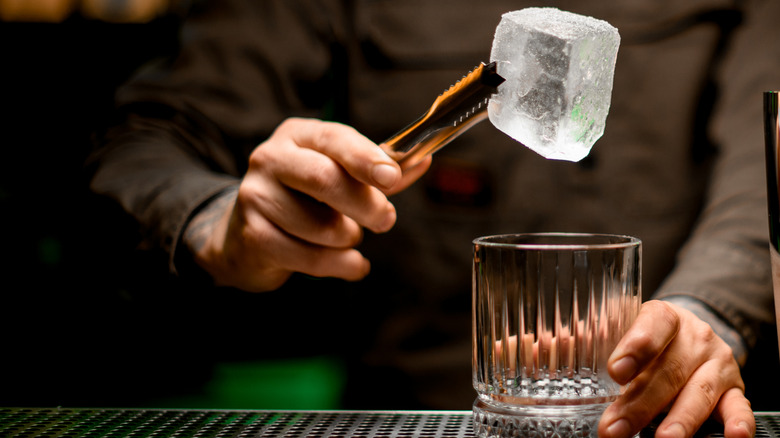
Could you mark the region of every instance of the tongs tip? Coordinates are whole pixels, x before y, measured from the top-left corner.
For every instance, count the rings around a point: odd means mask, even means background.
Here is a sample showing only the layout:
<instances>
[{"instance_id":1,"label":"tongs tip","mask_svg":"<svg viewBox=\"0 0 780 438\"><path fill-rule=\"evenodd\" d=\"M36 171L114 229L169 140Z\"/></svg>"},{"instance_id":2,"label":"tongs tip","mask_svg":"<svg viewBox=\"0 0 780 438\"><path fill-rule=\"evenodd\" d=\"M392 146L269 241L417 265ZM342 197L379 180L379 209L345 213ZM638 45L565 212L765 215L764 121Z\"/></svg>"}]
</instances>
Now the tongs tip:
<instances>
[{"instance_id":1,"label":"tongs tip","mask_svg":"<svg viewBox=\"0 0 780 438\"><path fill-rule=\"evenodd\" d=\"M496 88L504 82L505 82L505 78L497 73L497 61L493 61L487 64L482 63L483 71L481 79L484 84L492 87Z\"/></svg>"},{"instance_id":2,"label":"tongs tip","mask_svg":"<svg viewBox=\"0 0 780 438\"><path fill-rule=\"evenodd\" d=\"M424 157L436 151L467 130L487 117L487 105L491 96L497 92L497 87L506 80L497 73L497 62L492 62L488 64L481 63L475 68L438 97L430 108L423 116L383 143L383 147L405 168L414 165Z\"/></svg>"}]
</instances>

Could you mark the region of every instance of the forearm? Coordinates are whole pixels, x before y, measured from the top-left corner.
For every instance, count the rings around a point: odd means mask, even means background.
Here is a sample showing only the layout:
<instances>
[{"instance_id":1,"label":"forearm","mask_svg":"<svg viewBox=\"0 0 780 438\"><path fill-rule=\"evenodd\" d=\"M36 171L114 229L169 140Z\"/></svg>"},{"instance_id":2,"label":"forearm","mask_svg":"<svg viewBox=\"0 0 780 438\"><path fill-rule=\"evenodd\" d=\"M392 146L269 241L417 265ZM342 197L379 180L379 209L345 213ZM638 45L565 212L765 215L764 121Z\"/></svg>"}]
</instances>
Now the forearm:
<instances>
[{"instance_id":1,"label":"forearm","mask_svg":"<svg viewBox=\"0 0 780 438\"><path fill-rule=\"evenodd\" d=\"M773 322L770 260L769 262L762 108L762 92L773 87L776 80L776 62L779 49L772 47L771 51L755 42L780 35L780 30L772 19L780 10L780 5L775 2L753 2L748 4L743 28L729 44L730 48L717 75L720 87L709 133L718 152L712 167L709 188L701 215L689 239L678 255L675 269L653 298L664 298L676 295L688 295L703 303L737 330L750 350L757 342L760 323Z\"/></svg>"},{"instance_id":2,"label":"forearm","mask_svg":"<svg viewBox=\"0 0 780 438\"><path fill-rule=\"evenodd\" d=\"M140 249L161 251L166 254L168 261L167 269L176 272L174 256L186 223L203 204L227 188L237 183L237 178L226 173L217 171L205 161L195 157L173 125L165 127L159 123L151 124L134 120L105 137L103 144L89 157L88 165L91 191L114 205L135 223Z\"/></svg>"}]
</instances>

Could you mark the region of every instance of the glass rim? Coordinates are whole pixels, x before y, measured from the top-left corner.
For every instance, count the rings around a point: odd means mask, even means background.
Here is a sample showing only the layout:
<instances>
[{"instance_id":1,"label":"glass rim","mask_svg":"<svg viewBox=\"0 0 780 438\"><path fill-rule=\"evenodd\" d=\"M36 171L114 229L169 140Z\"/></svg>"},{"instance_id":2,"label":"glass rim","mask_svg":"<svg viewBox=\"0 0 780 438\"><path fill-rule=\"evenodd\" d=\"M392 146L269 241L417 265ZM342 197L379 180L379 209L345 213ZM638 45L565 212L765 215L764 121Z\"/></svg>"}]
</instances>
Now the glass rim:
<instances>
[{"instance_id":1,"label":"glass rim","mask_svg":"<svg viewBox=\"0 0 780 438\"><path fill-rule=\"evenodd\" d=\"M597 233L548 232L532 232L528 233L512 233L483 236L473 239L472 244L495 248L538 250L594 250L627 248L641 246L641 240L633 236L621 234ZM509 240L523 237L561 238L561 243L551 243L519 242ZM613 242L587 242L577 243L576 239L593 238L593 237L618 240Z\"/></svg>"}]
</instances>

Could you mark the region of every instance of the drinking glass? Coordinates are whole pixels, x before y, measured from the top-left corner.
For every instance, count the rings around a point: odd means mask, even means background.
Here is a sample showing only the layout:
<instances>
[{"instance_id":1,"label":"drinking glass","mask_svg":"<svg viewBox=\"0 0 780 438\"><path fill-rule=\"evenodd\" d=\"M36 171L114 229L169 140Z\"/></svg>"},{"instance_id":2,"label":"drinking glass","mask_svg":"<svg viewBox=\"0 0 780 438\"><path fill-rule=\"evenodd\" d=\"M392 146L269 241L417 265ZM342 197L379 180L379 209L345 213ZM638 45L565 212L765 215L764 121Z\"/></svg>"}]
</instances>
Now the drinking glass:
<instances>
[{"instance_id":1,"label":"drinking glass","mask_svg":"<svg viewBox=\"0 0 780 438\"><path fill-rule=\"evenodd\" d=\"M596 436L598 422L604 410L624 390L607 374L607 360L617 343L635 319L641 305L641 240L629 236L597 234L543 233L539 234L516 234L481 237L473 240L473 384L478 394L473 407L475 433L481 437L537 436L541 437Z\"/></svg>"}]
</instances>

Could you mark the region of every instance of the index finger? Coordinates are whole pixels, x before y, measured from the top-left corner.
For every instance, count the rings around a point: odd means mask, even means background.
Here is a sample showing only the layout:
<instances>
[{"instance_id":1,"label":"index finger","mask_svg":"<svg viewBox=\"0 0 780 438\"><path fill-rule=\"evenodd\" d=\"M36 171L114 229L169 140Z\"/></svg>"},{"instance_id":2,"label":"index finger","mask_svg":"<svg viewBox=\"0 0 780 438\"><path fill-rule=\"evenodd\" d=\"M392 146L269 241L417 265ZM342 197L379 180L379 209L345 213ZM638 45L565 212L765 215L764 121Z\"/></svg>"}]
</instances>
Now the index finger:
<instances>
[{"instance_id":1,"label":"index finger","mask_svg":"<svg viewBox=\"0 0 780 438\"><path fill-rule=\"evenodd\" d=\"M315 150L331 158L344 168L352 177L361 182L383 189L390 189L400 181L402 176L401 167L377 145L350 126L334 122L328 122L312 119L290 119L278 127L284 130L289 129L291 137L299 146Z\"/></svg>"},{"instance_id":2,"label":"index finger","mask_svg":"<svg viewBox=\"0 0 780 438\"><path fill-rule=\"evenodd\" d=\"M649 301L644 303L635 321L620 341L609 358L607 366L609 374L618 384L626 384L639 374L644 368L662 353L679 331L680 323L679 317L670 304L659 301Z\"/></svg>"}]
</instances>

